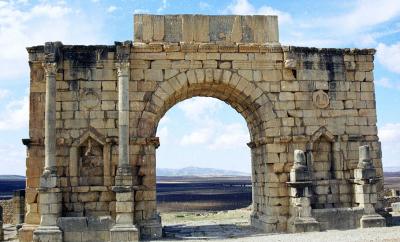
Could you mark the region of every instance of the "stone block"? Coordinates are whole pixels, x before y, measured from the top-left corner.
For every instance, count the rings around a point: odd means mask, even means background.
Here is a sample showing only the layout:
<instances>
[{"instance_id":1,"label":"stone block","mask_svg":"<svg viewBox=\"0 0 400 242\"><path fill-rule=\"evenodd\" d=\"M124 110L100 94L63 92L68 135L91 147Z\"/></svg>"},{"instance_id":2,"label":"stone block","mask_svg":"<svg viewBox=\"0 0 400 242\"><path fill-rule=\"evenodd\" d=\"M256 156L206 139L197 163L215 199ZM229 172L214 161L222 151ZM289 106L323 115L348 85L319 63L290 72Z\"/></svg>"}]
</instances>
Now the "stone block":
<instances>
[{"instance_id":1,"label":"stone block","mask_svg":"<svg viewBox=\"0 0 400 242\"><path fill-rule=\"evenodd\" d=\"M146 69L144 72L144 78L147 82L147 80L152 81L159 81L159 82L163 81L163 74L162 70L156 69Z\"/></svg>"},{"instance_id":2,"label":"stone block","mask_svg":"<svg viewBox=\"0 0 400 242\"><path fill-rule=\"evenodd\" d=\"M361 218L360 222L361 228L382 227L385 227L386 225L386 220L382 216L377 214L372 214L374 215L365 215Z\"/></svg>"},{"instance_id":3,"label":"stone block","mask_svg":"<svg viewBox=\"0 0 400 242\"><path fill-rule=\"evenodd\" d=\"M133 205L132 201L126 202L119 202L117 199L116 206L116 212L118 213L120 212L125 213L123 212L128 213L133 212Z\"/></svg>"},{"instance_id":4,"label":"stone block","mask_svg":"<svg viewBox=\"0 0 400 242\"><path fill-rule=\"evenodd\" d=\"M57 221L57 226L59 226L61 230L65 233L66 232L83 232L87 231L88 228L87 223L87 218L85 217L60 217Z\"/></svg>"},{"instance_id":5,"label":"stone block","mask_svg":"<svg viewBox=\"0 0 400 242\"><path fill-rule=\"evenodd\" d=\"M227 60L234 61L232 60L241 61L239 60L243 61L248 60L248 55L243 53L222 53L221 56L221 60Z\"/></svg>"}]
</instances>

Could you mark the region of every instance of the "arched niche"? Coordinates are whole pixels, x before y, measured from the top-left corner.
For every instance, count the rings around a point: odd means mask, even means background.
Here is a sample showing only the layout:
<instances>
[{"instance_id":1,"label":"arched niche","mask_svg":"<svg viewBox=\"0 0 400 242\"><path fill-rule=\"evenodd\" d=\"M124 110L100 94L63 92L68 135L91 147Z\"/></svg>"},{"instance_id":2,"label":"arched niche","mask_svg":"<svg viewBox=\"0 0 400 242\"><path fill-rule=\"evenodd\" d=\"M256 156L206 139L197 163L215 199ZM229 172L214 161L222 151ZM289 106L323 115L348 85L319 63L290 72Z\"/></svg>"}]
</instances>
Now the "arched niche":
<instances>
[{"instance_id":1,"label":"arched niche","mask_svg":"<svg viewBox=\"0 0 400 242\"><path fill-rule=\"evenodd\" d=\"M313 181L311 205L313 209L318 209L340 207L340 199L339 192L340 182L336 181L335 162L335 157L334 145L336 141L336 137L324 127L321 127L312 135L308 144L307 145L307 157L309 169L311 172L311 177Z\"/></svg>"},{"instance_id":2,"label":"arched niche","mask_svg":"<svg viewBox=\"0 0 400 242\"><path fill-rule=\"evenodd\" d=\"M334 142L336 141L335 136L324 127L321 127L312 135L309 144L307 145L308 157L311 162L310 167L312 172L312 176L314 180L328 180L335 179L334 166L334 157L333 150Z\"/></svg>"},{"instance_id":3,"label":"arched niche","mask_svg":"<svg viewBox=\"0 0 400 242\"><path fill-rule=\"evenodd\" d=\"M111 146L110 142L106 142L106 138L98 132L91 126L89 129L72 143L70 150L70 154L69 173L71 181L71 186L107 186L111 185L110 170L111 172L111 157L110 152Z\"/></svg>"}]
</instances>

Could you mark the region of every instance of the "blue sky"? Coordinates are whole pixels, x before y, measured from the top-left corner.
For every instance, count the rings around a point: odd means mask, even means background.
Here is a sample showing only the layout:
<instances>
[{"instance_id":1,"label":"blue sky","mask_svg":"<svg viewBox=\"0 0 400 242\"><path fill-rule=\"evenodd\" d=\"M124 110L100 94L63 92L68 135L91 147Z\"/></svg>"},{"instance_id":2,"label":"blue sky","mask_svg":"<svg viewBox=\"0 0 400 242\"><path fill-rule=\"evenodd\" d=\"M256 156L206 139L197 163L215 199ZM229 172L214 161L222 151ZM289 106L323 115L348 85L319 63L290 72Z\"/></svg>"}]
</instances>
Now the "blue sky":
<instances>
[{"instance_id":1,"label":"blue sky","mask_svg":"<svg viewBox=\"0 0 400 242\"><path fill-rule=\"evenodd\" d=\"M376 48L375 75L379 135L383 148L383 163L385 167L400 166L400 0L379 0L316 1L306 0L291 1L221 0L194 1L186 0L128 0L116 1L98 0L54 1L34 1L24 0L0 1L0 174L25 174L25 148L21 143L21 138L28 138L28 107L29 74L28 57L24 47L41 44L47 41L61 40L64 44L111 44L115 41L133 40L133 13L169 14L186 13L213 14L271 14L279 16L280 34L280 42L285 45L325 47ZM250 154L246 144L250 139L244 119L225 103L212 98L193 98L180 103L167 112L161 122L157 133L161 139L161 145L157 154L157 167L182 167L189 166L210 167L246 171L250 171Z\"/></svg>"}]
</instances>

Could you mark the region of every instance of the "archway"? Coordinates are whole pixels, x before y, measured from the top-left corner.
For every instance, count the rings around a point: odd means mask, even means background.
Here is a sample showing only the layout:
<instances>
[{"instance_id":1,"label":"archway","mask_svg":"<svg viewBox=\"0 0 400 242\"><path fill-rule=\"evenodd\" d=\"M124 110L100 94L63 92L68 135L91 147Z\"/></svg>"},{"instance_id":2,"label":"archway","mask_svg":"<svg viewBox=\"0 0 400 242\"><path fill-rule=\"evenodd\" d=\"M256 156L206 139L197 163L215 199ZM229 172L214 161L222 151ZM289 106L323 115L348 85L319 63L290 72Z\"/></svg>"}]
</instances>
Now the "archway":
<instances>
[{"instance_id":1,"label":"archway","mask_svg":"<svg viewBox=\"0 0 400 242\"><path fill-rule=\"evenodd\" d=\"M267 175L267 147L266 149L268 127L276 117L276 115L272 108L272 104L267 95L253 83L237 73L228 70L210 69L196 69L193 70L178 72L171 74L169 79L160 84L152 96L148 98L145 109L137 123L137 134L133 135L150 140L158 140L155 136L157 131L158 125L161 119L168 110L180 101L199 96L208 97L213 97L225 102L237 111L246 121L251 140L248 144L251 149L252 187L252 213L251 217L252 225L256 226L268 231L276 231L278 222L277 219L267 220L271 217L278 217L280 212L278 209L274 211L269 207L269 198L274 196L270 191L269 183ZM156 160L155 153L158 145L151 142L142 147L142 155L146 157L146 162L140 164L139 174L143 177L143 184L151 186L154 190L146 191L154 194L150 197L156 197L155 183L156 179ZM148 217L154 223L160 223L160 219L156 212L156 202L146 208L152 215ZM149 228L148 220L141 221ZM286 225L279 225L284 228Z\"/></svg>"},{"instance_id":2,"label":"archway","mask_svg":"<svg viewBox=\"0 0 400 242\"><path fill-rule=\"evenodd\" d=\"M256 232L249 224L251 198L251 163L250 148L245 144L249 142L249 134L245 121L242 116L225 103L217 99L208 97L195 97L183 101L172 107L161 120L158 127L157 134L160 140L160 146L156 151L157 195L157 210L161 217L163 228L163 235L168 238L200 236L204 238L212 238L217 235L224 237L234 237L252 234Z\"/></svg>"}]
</instances>

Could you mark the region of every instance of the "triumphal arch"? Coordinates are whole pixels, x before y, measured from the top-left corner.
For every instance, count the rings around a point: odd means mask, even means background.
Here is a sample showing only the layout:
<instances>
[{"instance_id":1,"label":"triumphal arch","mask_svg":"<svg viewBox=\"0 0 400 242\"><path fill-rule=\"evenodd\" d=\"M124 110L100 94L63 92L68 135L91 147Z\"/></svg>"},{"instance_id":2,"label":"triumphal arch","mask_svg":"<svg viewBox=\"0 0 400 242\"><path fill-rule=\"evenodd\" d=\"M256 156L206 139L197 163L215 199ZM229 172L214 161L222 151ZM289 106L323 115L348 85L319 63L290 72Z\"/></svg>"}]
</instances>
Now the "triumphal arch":
<instances>
[{"instance_id":1,"label":"triumphal arch","mask_svg":"<svg viewBox=\"0 0 400 242\"><path fill-rule=\"evenodd\" d=\"M253 196L251 224L267 232L298 232L378 226L385 226L385 220L380 214L382 194L382 169L380 144L377 134L373 71L374 49L321 49L304 47L282 46L279 42L277 16L134 15L134 41L117 42L113 45L80 46L51 42L28 48L30 71L30 126L29 139L22 140L27 147L26 222L19 231L20 241L131 241L162 236L162 228L156 201L156 149L160 144L156 132L159 121L168 110L180 101L196 96L215 97L228 103L246 119L251 139L248 144L251 152Z\"/></svg>"}]
</instances>

